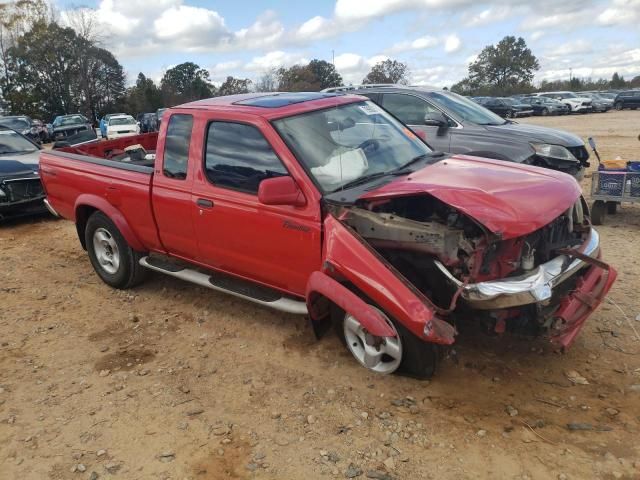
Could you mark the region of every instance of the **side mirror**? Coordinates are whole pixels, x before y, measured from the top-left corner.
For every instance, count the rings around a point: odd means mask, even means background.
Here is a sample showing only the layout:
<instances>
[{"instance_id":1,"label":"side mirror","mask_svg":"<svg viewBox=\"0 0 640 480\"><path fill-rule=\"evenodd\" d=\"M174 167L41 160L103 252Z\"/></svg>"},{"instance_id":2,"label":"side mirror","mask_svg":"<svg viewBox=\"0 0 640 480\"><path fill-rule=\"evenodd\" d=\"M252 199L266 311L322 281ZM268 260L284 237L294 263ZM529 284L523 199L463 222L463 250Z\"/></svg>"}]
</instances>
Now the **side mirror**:
<instances>
[{"instance_id":1,"label":"side mirror","mask_svg":"<svg viewBox=\"0 0 640 480\"><path fill-rule=\"evenodd\" d=\"M430 112L425 114L424 121L424 126L433 126L443 128L448 126L448 122L446 118L442 113L438 112Z\"/></svg>"},{"instance_id":2,"label":"side mirror","mask_svg":"<svg viewBox=\"0 0 640 480\"><path fill-rule=\"evenodd\" d=\"M258 192L258 198L260 202L266 205L287 205L300 207L306 205L306 200L302 192L291 176L282 176L265 179L260 182Z\"/></svg>"}]
</instances>

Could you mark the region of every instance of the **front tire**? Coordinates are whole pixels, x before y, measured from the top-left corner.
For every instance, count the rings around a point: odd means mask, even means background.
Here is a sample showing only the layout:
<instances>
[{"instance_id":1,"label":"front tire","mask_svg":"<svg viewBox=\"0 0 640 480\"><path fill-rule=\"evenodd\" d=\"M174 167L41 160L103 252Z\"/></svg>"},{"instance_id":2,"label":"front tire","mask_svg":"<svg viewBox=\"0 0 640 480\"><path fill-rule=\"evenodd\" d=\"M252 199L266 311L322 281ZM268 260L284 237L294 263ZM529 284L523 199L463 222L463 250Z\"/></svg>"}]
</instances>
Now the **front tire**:
<instances>
[{"instance_id":1,"label":"front tire","mask_svg":"<svg viewBox=\"0 0 640 480\"><path fill-rule=\"evenodd\" d=\"M355 359L364 367L373 372L381 374L390 374L396 372L419 379L427 379L433 377L439 358L437 345L425 342L418 338L401 324L393 321L379 309L374 307L394 330L395 336L382 338L374 336L367 332L357 319L348 313L344 314L341 327L341 339Z\"/></svg>"},{"instance_id":2,"label":"front tire","mask_svg":"<svg viewBox=\"0 0 640 480\"><path fill-rule=\"evenodd\" d=\"M131 288L143 281L146 271L138 262L145 254L133 250L128 244L114 223L105 215L101 212L96 212L88 219L85 230L85 242L91 263L98 276L107 284L114 288L123 289Z\"/></svg>"},{"instance_id":3,"label":"front tire","mask_svg":"<svg viewBox=\"0 0 640 480\"><path fill-rule=\"evenodd\" d=\"M615 109L619 111L623 110L623 104L620 102L619 102L615 104Z\"/></svg>"},{"instance_id":4,"label":"front tire","mask_svg":"<svg viewBox=\"0 0 640 480\"><path fill-rule=\"evenodd\" d=\"M549 114L549 110L547 108L543 108L542 113L541 111L542 116L547 116Z\"/></svg>"}]
</instances>

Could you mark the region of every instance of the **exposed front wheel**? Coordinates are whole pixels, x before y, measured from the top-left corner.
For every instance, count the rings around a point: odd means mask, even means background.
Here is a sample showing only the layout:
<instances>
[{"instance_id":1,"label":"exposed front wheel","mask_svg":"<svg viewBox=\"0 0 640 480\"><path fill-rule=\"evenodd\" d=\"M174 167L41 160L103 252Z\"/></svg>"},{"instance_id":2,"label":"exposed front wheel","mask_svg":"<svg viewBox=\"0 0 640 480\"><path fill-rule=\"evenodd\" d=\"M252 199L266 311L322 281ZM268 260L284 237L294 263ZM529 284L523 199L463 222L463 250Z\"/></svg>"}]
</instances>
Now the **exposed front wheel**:
<instances>
[{"instance_id":1,"label":"exposed front wheel","mask_svg":"<svg viewBox=\"0 0 640 480\"><path fill-rule=\"evenodd\" d=\"M113 287L123 289L132 287L141 282L144 278L146 270L140 265L139 261L143 254L135 251L130 247L114 223L105 215L101 212L96 212L88 219L85 230L85 241L91 264L96 272L104 282Z\"/></svg>"},{"instance_id":2,"label":"exposed front wheel","mask_svg":"<svg viewBox=\"0 0 640 480\"><path fill-rule=\"evenodd\" d=\"M615 104L615 109L619 111L623 109L623 104L620 102L619 102Z\"/></svg>"},{"instance_id":3,"label":"exposed front wheel","mask_svg":"<svg viewBox=\"0 0 640 480\"><path fill-rule=\"evenodd\" d=\"M542 113L541 111L542 116L547 116L549 114L549 110L547 108L543 108Z\"/></svg>"},{"instance_id":4,"label":"exposed front wheel","mask_svg":"<svg viewBox=\"0 0 640 480\"><path fill-rule=\"evenodd\" d=\"M513 118L515 116L513 111L510 110L506 112L505 117L508 118Z\"/></svg>"},{"instance_id":5,"label":"exposed front wheel","mask_svg":"<svg viewBox=\"0 0 640 480\"><path fill-rule=\"evenodd\" d=\"M374 372L382 374L389 374L397 372L418 378L430 378L435 371L438 357L438 350L436 345L423 342L403 326L395 323L383 312L376 308L394 331L394 336L388 337L378 337L369 333L354 316L348 313L343 314L342 330L343 340L350 352L361 365Z\"/></svg>"}]
</instances>

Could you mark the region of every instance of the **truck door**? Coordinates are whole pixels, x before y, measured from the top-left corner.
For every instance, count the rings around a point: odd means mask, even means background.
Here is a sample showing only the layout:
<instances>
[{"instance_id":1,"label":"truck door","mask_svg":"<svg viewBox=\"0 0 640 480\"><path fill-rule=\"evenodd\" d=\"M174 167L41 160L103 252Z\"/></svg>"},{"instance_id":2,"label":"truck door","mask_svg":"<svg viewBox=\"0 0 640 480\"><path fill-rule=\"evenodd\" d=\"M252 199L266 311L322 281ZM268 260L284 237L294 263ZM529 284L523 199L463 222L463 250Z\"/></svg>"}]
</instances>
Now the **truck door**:
<instances>
[{"instance_id":1,"label":"truck door","mask_svg":"<svg viewBox=\"0 0 640 480\"><path fill-rule=\"evenodd\" d=\"M191 192L194 179L189 167L189 157L194 119L191 114L175 113L169 117L165 136L159 136L156 164L154 175L152 193L152 205L162 244L170 254L187 259L194 259L197 251L197 243L192 218Z\"/></svg>"},{"instance_id":2,"label":"truck door","mask_svg":"<svg viewBox=\"0 0 640 480\"><path fill-rule=\"evenodd\" d=\"M271 140L279 142L280 152L284 149L284 144L266 121L251 117L245 123L212 118L205 127L202 170L194 184L192 202L200 263L298 295L303 295L309 275L320 267L321 260L320 211L319 201L308 202L304 207L264 205L259 202L257 194L260 182L267 178L286 175L294 177L263 132L268 129ZM302 170L296 163L294 170Z\"/></svg>"}]
</instances>

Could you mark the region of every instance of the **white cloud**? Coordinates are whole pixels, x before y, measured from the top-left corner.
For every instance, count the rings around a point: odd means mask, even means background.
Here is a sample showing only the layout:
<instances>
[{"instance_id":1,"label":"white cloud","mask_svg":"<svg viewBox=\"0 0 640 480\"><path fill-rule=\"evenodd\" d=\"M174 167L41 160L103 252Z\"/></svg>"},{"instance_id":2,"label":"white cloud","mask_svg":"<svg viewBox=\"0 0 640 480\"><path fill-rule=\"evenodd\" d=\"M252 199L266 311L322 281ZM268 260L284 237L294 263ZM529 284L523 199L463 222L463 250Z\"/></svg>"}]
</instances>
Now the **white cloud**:
<instances>
[{"instance_id":1,"label":"white cloud","mask_svg":"<svg viewBox=\"0 0 640 480\"><path fill-rule=\"evenodd\" d=\"M281 51L272 51L262 56L254 57L251 61L244 65L244 70L255 72L263 72L273 68L285 67L289 67L296 64L303 65L309 63L310 60L306 58L302 55L297 53L292 53Z\"/></svg>"},{"instance_id":2,"label":"white cloud","mask_svg":"<svg viewBox=\"0 0 640 480\"><path fill-rule=\"evenodd\" d=\"M445 46L444 48L446 53L452 53L456 52L461 49L462 43L460 39L456 34L452 34L447 37L445 41Z\"/></svg>"},{"instance_id":3,"label":"white cloud","mask_svg":"<svg viewBox=\"0 0 640 480\"><path fill-rule=\"evenodd\" d=\"M538 40L543 37L546 33L544 30L535 30L530 36L531 40L535 41Z\"/></svg>"},{"instance_id":4,"label":"white cloud","mask_svg":"<svg viewBox=\"0 0 640 480\"><path fill-rule=\"evenodd\" d=\"M219 45L221 42L228 41L230 34L223 19L217 12L203 8L181 5L171 7L164 11L154 22L154 34L159 40L173 43L187 49L194 48L205 49L209 46Z\"/></svg>"},{"instance_id":5,"label":"white cloud","mask_svg":"<svg viewBox=\"0 0 640 480\"><path fill-rule=\"evenodd\" d=\"M593 52L593 48L591 43L585 40L579 39L573 41L567 42L557 46L546 54L550 57L562 57L579 55L584 54L588 54Z\"/></svg>"},{"instance_id":6,"label":"white cloud","mask_svg":"<svg viewBox=\"0 0 640 480\"><path fill-rule=\"evenodd\" d=\"M507 18L513 14L513 11L508 5L503 6L487 8L472 16L466 15L467 19L464 26L471 27L477 27L499 22Z\"/></svg>"},{"instance_id":7,"label":"white cloud","mask_svg":"<svg viewBox=\"0 0 640 480\"><path fill-rule=\"evenodd\" d=\"M614 25L633 24L637 25L640 21L640 0L613 0L612 5L604 10L597 18L598 22L603 25L610 26Z\"/></svg>"},{"instance_id":8,"label":"white cloud","mask_svg":"<svg viewBox=\"0 0 640 480\"><path fill-rule=\"evenodd\" d=\"M440 41L438 38L431 36L424 36L411 41L406 41L400 42L395 44L386 51L391 54L404 52L414 50L422 50L434 47L440 43Z\"/></svg>"}]
</instances>

